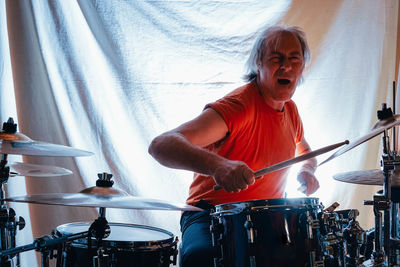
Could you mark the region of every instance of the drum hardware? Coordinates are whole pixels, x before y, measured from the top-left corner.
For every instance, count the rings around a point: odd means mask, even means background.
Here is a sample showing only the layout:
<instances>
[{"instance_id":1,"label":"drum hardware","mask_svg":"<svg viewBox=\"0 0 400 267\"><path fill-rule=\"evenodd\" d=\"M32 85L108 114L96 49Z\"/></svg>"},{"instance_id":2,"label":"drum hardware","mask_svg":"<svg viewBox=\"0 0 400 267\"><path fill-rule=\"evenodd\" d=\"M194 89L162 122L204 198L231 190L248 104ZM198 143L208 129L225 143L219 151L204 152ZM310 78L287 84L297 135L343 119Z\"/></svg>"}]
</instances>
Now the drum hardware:
<instances>
[{"instance_id":1,"label":"drum hardware","mask_svg":"<svg viewBox=\"0 0 400 267\"><path fill-rule=\"evenodd\" d=\"M343 222L340 218L339 214L333 211L339 204L336 202L329 207L318 214L320 228L319 228L321 248L323 257L324 266L344 266L344 258L345 250L343 242L343 233L342 235L343 227L342 228Z\"/></svg>"},{"instance_id":2,"label":"drum hardware","mask_svg":"<svg viewBox=\"0 0 400 267\"><path fill-rule=\"evenodd\" d=\"M400 266L398 263L400 261L398 257L399 244L398 227L398 204L400 201L400 192L397 192L400 184L399 178L400 164L400 159L397 152L390 149L388 130L400 124L400 115L394 115L390 108L387 108L386 104L382 104L382 110L377 111L378 121L367 135L357 139L339 150L322 163L320 165L340 155L379 134L383 133L382 139L383 149L383 153L381 163L381 171L374 170L368 171L354 172L335 175L334 178L341 181L360 184L383 185L383 192L375 194L372 201L368 200L364 201L364 205L372 205L375 218L375 226L374 237L375 246L372 255L372 263L376 266Z\"/></svg>"},{"instance_id":3,"label":"drum hardware","mask_svg":"<svg viewBox=\"0 0 400 267\"><path fill-rule=\"evenodd\" d=\"M309 249L309 256L310 266L314 267L315 266L320 266L321 262L323 261L318 261L317 256L315 249L312 245L312 240L314 239L314 235L313 232L320 227L318 219L314 219L313 215L312 217L310 211L306 211L306 219L307 217L306 224L306 229L307 237L306 242L307 246Z\"/></svg>"},{"instance_id":4,"label":"drum hardware","mask_svg":"<svg viewBox=\"0 0 400 267\"><path fill-rule=\"evenodd\" d=\"M137 265L164 267L171 265L171 263L176 264L177 252L177 236L174 241L172 234L164 230L145 226L118 224L113 223L109 224L105 218L107 204L106 207L99 207L99 216L91 225L72 224L77 226L80 231L73 231L60 234L58 231L53 231L52 235L36 239L34 243L30 245L0 251L0 258L5 262L13 255L18 255L22 252L35 249L41 253L42 266L47 267L50 259L57 258L57 267L66 266L76 266L70 264L83 264L80 266L102 266L113 267L124 266L129 262L145 261ZM99 178L96 182L96 186L85 189L79 194L90 195L89 199L102 199L102 201L96 202L102 204L108 201L116 201L110 206L113 206L130 196L126 192L111 188L113 184L112 174L102 173L97 175ZM112 227L118 229L134 230L130 227L149 232L141 236L148 239L151 235L151 240L141 240L136 244L132 244L135 236L127 235L128 240L122 244L122 248L118 246L118 241L108 240ZM149 199L142 199L138 198L136 202L129 206L134 206L143 203L142 209L178 210L178 209L197 210L202 210L193 206L171 204L160 201L149 201ZM83 251L84 257L80 257L78 262L74 262L74 258L70 258L71 254L79 252L76 251ZM163 239L159 240L153 239L154 232L158 235L162 235ZM140 253L147 253L151 259ZM80 198L73 198L74 202ZM130 245L139 246L131 248ZM73 206L80 206L76 205L73 201ZM52 198L47 198L48 202Z\"/></svg>"},{"instance_id":5,"label":"drum hardware","mask_svg":"<svg viewBox=\"0 0 400 267\"><path fill-rule=\"evenodd\" d=\"M343 231L343 237L346 242L346 248L347 254L345 258L346 266L352 267L356 267L363 263L365 259L360 253L360 247L366 243L366 233L355 219L352 219L347 227Z\"/></svg>"},{"instance_id":6,"label":"drum hardware","mask_svg":"<svg viewBox=\"0 0 400 267\"><path fill-rule=\"evenodd\" d=\"M210 231L212 238L212 243L213 247L219 247L219 253L218 257L214 258L214 267L219 267L223 266L224 253L222 245L223 245L223 233L224 229L223 227L222 220L218 217L213 216L214 213L215 215L215 210L211 210L211 218Z\"/></svg>"},{"instance_id":7,"label":"drum hardware","mask_svg":"<svg viewBox=\"0 0 400 267\"><path fill-rule=\"evenodd\" d=\"M109 255L104 253L104 249L102 247L102 242L103 238L107 238L110 234L110 227L105 217L106 208L100 206L99 211L99 216L92 224L89 229L89 234L87 240L89 255L91 254L92 248L91 244L92 240L92 236L94 236L96 240L97 248L97 255L93 256L92 260L93 262L93 267L114 266L114 263L111 263ZM98 175L99 179L96 182L96 187L111 188L114 182L112 180L111 182L112 174L103 173ZM91 262L89 259L89 264Z\"/></svg>"},{"instance_id":8,"label":"drum hardware","mask_svg":"<svg viewBox=\"0 0 400 267\"><path fill-rule=\"evenodd\" d=\"M22 230L25 225L25 221L20 215L18 220L15 219L16 215L14 210L5 205L5 197L4 186L8 181L9 177L20 176L59 176L73 173L66 169L57 167L23 163L14 163L8 164L8 154L29 155L64 156L86 156L93 153L59 145L55 145L42 142L36 142L24 135L17 132L17 124L15 124L13 118L9 118L8 121L3 123L2 131L0 129L0 153L2 153L0 164L0 250L7 250L16 246L15 240L16 234L16 230ZM0 258L1 266L10 264L12 257L16 256L16 265L20 266L19 253L9 256Z\"/></svg>"},{"instance_id":9,"label":"drum hardware","mask_svg":"<svg viewBox=\"0 0 400 267\"><path fill-rule=\"evenodd\" d=\"M51 251L58 246L74 240L79 239L86 238L88 235L88 231L78 233L68 236L56 237L54 234L50 235L46 235L35 239L33 243L29 244L0 251L0 258L3 259L7 258L11 256L12 257L26 251L33 250L40 251L42 254L42 267L49 266L49 262L48 257L52 257L55 255Z\"/></svg>"},{"instance_id":10,"label":"drum hardware","mask_svg":"<svg viewBox=\"0 0 400 267\"><path fill-rule=\"evenodd\" d=\"M4 189L4 184L7 183L10 173L10 168L7 164L7 155L3 153L0 163L0 250L4 250L8 248L14 248L16 244L15 241L16 229L22 230L25 225L25 221L21 216L17 222L15 219L16 213L12 208L8 208L4 203L4 198L5 194ZM6 133L12 133L16 131L16 126L10 118L8 122L3 124L3 131ZM11 262L11 258L0 257L0 266L10 266ZM19 257L17 257L17 264L19 264Z\"/></svg>"},{"instance_id":11,"label":"drum hardware","mask_svg":"<svg viewBox=\"0 0 400 267\"><path fill-rule=\"evenodd\" d=\"M249 266L252 267L256 267L256 260L255 255L256 257L254 245L255 241L255 232L254 225L251 218L250 214L249 213L246 217L246 220L244 224L244 228L246 229L247 235L247 240L249 247ZM287 227L287 223L285 219L286 225Z\"/></svg>"},{"instance_id":12,"label":"drum hardware","mask_svg":"<svg viewBox=\"0 0 400 267\"><path fill-rule=\"evenodd\" d=\"M13 265L13 257L17 256L17 266L19 266L19 253L29 250L35 250L41 252L42 266L49 266L49 260L57 256L57 267L61 267L63 259L67 259L67 249L78 250L75 245L86 247L86 254L90 255L87 249L93 241L97 250L93 256L94 264L100 265L115 266L116 258L121 262L136 262L136 258L147 266L167 267L172 263L176 265L178 237L174 239L172 233L158 228L134 225L111 224L116 230L120 229L146 231L144 235L138 234L145 240L131 241L132 235L120 245L118 240L107 240L107 234L100 235L108 231L101 229L109 225L105 219L105 208L113 208L167 210L182 210L201 211L202 209L192 206L166 202L162 200L134 197L121 190L111 188L112 182L110 181L111 175L103 174L108 181L99 181L95 187L87 188L76 194L37 195L21 197L21 201L16 200L15 202L88 207L99 207L99 218L89 227L91 231L74 231L70 235L60 234L55 231L50 235L35 239L34 243L25 246L15 247L15 233L17 229L23 229L24 221L22 217L17 222L14 210L8 209L4 202L13 200L4 197L3 185L7 182L9 177L18 176L57 176L71 174L69 170L56 167L22 163L7 164L7 155L12 154L32 156L87 156L93 153L64 146L35 141L16 131L16 125L11 117L7 123L3 123L3 128L0 132L0 153L3 154L0 163L0 247L0 267ZM154 238L154 233L163 238L158 240ZM11 236L6 236L8 228ZM90 235L95 238L86 239ZM88 266L85 261L83 266Z\"/></svg>"},{"instance_id":13,"label":"drum hardware","mask_svg":"<svg viewBox=\"0 0 400 267\"><path fill-rule=\"evenodd\" d=\"M217 205L211 215L211 223L210 230L212 235L213 245L221 252L214 259L214 266L219 267L258 266L298 266L321 267L325 266L320 241L320 227L317 213L322 207L315 198L302 198L294 199L287 198L283 199L271 199L232 203Z\"/></svg>"}]
</instances>

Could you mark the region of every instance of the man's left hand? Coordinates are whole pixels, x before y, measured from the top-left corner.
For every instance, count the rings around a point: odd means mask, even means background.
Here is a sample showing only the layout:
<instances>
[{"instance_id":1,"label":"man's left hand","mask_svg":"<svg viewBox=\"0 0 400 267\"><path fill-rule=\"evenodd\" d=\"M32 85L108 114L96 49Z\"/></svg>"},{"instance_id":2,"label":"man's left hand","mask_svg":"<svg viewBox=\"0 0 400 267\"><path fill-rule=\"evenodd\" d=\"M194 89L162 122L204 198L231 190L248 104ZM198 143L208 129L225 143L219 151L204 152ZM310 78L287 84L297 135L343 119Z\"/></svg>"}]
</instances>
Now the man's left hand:
<instances>
[{"instance_id":1,"label":"man's left hand","mask_svg":"<svg viewBox=\"0 0 400 267\"><path fill-rule=\"evenodd\" d=\"M314 174L312 171L305 169L301 169L298 174L297 176L297 180L299 181L302 186L306 186L306 190L303 191L303 194L304 193L308 196L312 194L317 191L319 187L319 183Z\"/></svg>"}]
</instances>

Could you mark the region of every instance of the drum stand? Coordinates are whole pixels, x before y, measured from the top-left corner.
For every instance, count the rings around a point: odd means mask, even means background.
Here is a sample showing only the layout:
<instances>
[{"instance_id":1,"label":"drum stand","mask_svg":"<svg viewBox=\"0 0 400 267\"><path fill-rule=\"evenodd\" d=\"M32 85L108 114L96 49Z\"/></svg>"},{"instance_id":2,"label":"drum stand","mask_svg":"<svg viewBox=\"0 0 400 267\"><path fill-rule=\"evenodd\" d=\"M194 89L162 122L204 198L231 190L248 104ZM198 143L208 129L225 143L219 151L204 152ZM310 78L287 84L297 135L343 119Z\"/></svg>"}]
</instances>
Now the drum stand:
<instances>
[{"instance_id":1,"label":"drum stand","mask_svg":"<svg viewBox=\"0 0 400 267\"><path fill-rule=\"evenodd\" d=\"M4 184L6 184L8 180L10 171L9 167L6 167L7 161L7 155L3 153L0 163L0 251L10 248L14 248L16 244L15 238L16 236L16 230L22 230L25 226L25 220L20 216L18 221L15 219L16 215L14 209L10 208L4 204L4 198L5 194L4 189ZM0 257L0 267L7 266L11 266L11 258ZM16 254L16 266L19 266L20 264L19 254Z\"/></svg>"},{"instance_id":2,"label":"drum stand","mask_svg":"<svg viewBox=\"0 0 400 267\"><path fill-rule=\"evenodd\" d=\"M383 193L379 192L373 196L373 201L364 201L364 205L373 205L373 209L375 217L375 248L372 254L373 260L373 266L381 266L400 267L400 257L399 253L400 245L400 241L398 233L398 208L400 199L397 195L400 194L400 191L396 194L396 186L392 186L392 175L395 169L400 168L400 158L395 151L390 151L387 130L385 130L382 137L383 143L383 153L381 163L384 178L383 189ZM378 118L381 120L393 116L391 109L387 109L385 104L382 111L378 111ZM382 222L382 211L383 213L383 225Z\"/></svg>"},{"instance_id":3,"label":"drum stand","mask_svg":"<svg viewBox=\"0 0 400 267\"><path fill-rule=\"evenodd\" d=\"M110 234L110 226L105 218L105 214L106 208L100 206L99 211L99 217L92 224L89 229L88 243L88 247L89 255L92 250L91 247L92 236L96 237L97 245L97 255L93 257L93 267L101 267L106 266L113 267L114 263L107 254L104 254L104 250L101 246L102 240L103 238L107 238ZM114 181L111 181L112 175L107 173L98 174L99 179L96 182L96 186L101 187L112 187Z\"/></svg>"}]
</instances>

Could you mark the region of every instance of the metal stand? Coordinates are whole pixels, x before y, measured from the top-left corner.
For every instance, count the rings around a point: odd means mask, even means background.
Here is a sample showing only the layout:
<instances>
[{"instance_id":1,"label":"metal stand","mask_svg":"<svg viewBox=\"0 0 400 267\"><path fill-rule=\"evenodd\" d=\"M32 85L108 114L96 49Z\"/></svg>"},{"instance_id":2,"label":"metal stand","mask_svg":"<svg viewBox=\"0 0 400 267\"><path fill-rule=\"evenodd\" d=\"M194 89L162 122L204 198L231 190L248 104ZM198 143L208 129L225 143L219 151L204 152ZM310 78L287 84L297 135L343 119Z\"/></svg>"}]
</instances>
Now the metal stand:
<instances>
[{"instance_id":1,"label":"metal stand","mask_svg":"<svg viewBox=\"0 0 400 267\"><path fill-rule=\"evenodd\" d=\"M7 258L14 255L27 251L32 250L40 251L42 254L42 264L41 266L45 267L49 266L49 257L52 253L53 249L62 244L78 239L86 238L88 235L88 231L87 231L67 236L56 237L54 234L50 235L46 235L36 239L34 241L32 244L22 246L0 251L0 258Z\"/></svg>"},{"instance_id":2,"label":"metal stand","mask_svg":"<svg viewBox=\"0 0 400 267\"><path fill-rule=\"evenodd\" d=\"M92 267L111 267L116 266L114 262L109 259L111 258L108 254L107 255L102 247L102 242L103 238L107 238L110 234L110 227L105 217L106 208L100 206L99 211L99 217L92 224L89 229L88 244L88 253L90 261L92 236L96 238L96 250L97 248L96 254L92 259ZM103 173L98 175L99 179L96 182L96 186L101 187L110 187L114 184L112 180L111 182L112 174Z\"/></svg>"},{"instance_id":3,"label":"metal stand","mask_svg":"<svg viewBox=\"0 0 400 267\"><path fill-rule=\"evenodd\" d=\"M25 226L25 221L20 215L19 220L16 220L16 214L14 210L5 205L4 200L5 197L4 186L7 182L10 174L10 169L7 165L7 154L3 154L1 158L0 165L0 251L5 250L11 248L15 248L16 244L15 238L16 236L16 230L22 230ZM17 125L14 122L12 118L9 118L7 122L3 124L3 132L12 134L16 132ZM11 262L11 258L7 257L0 257L0 267L6 266L10 266ZM12 256L12 257L16 256L16 266L20 265L19 253Z\"/></svg>"},{"instance_id":4,"label":"metal stand","mask_svg":"<svg viewBox=\"0 0 400 267\"><path fill-rule=\"evenodd\" d=\"M373 266L383 266L398 267L400 266L399 261L400 261L399 254L400 241L398 231L398 201L396 196L393 201L392 191L395 189L392 186L392 174L396 168L400 168L400 159L395 151L391 151L389 141L387 130L385 130L382 137L383 145L383 153L381 162L383 177L384 175L383 191L375 194L372 201L364 201L364 205L373 205L373 207L375 218L375 248L372 254ZM382 110L378 111L378 119L380 120L389 118L393 116L391 109L386 107L386 103L382 105Z\"/></svg>"}]
</instances>

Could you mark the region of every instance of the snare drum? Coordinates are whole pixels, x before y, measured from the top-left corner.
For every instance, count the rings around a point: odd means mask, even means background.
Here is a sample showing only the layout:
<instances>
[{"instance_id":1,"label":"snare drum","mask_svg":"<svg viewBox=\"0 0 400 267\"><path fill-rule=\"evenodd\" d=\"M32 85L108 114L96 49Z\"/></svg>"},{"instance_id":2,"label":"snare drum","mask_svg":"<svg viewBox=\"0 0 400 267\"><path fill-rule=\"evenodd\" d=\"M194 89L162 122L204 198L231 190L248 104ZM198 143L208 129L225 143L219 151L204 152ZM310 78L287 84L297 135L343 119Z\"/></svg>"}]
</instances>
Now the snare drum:
<instances>
[{"instance_id":1,"label":"snare drum","mask_svg":"<svg viewBox=\"0 0 400 267\"><path fill-rule=\"evenodd\" d=\"M292 199L278 199L258 200L217 205L215 210L212 214L212 223L211 230L213 237L213 246L220 246L220 257L215 259L216 266L234 267L261 266L316 266L323 263L323 257L319 242L319 230L318 213L322 208L317 198L296 198Z\"/></svg>"},{"instance_id":2,"label":"snare drum","mask_svg":"<svg viewBox=\"0 0 400 267\"><path fill-rule=\"evenodd\" d=\"M132 224L109 223L111 232L107 238L103 239L101 244L106 254L109 255L110 262L110 266L115 266L164 267L176 264L177 248L177 238L174 238L173 234L168 231L158 228L148 226ZM93 251L89 257L88 253L87 238L78 239L66 244L64 250L62 260L62 264L56 266L93 266L93 262L89 262L96 254L96 240L92 238L91 246ZM57 235L64 236L84 232L88 230L91 224L88 222L75 222L61 225L56 228Z\"/></svg>"}]
</instances>

